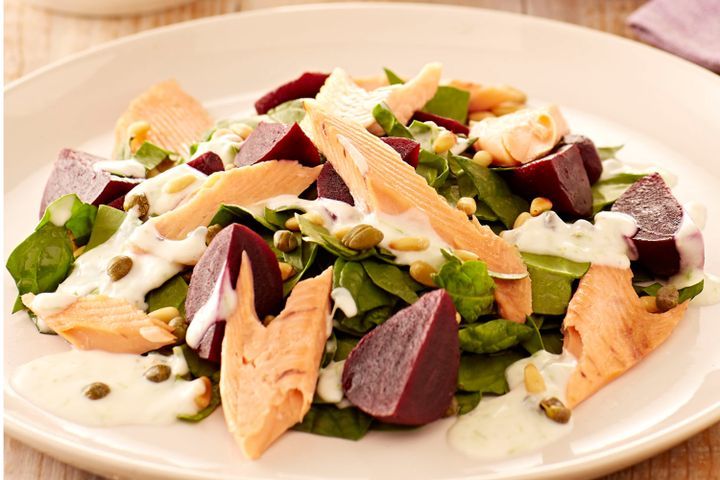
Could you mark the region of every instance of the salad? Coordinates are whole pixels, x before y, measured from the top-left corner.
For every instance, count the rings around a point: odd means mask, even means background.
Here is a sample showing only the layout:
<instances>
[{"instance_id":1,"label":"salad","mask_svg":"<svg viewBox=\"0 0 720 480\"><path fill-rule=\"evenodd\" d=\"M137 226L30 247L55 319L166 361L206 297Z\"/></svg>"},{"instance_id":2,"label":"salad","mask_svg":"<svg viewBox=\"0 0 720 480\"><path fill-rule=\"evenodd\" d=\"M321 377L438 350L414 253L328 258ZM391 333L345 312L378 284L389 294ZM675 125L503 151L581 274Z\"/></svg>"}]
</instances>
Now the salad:
<instances>
[{"instance_id":1,"label":"salad","mask_svg":"<svg viewBox=\"0 0 720 480\"><path fill-rule=\"evenodd\" d=\"M41 200L38 227L8 256L7 267L19 290L13 312L25 312L41 334L56 335L73 347L66 352L42 356L16 369L10 383L19 394L59 417L94 426L199 422L221 407L228 429L247 458L258 459L287 429L358 441L371 430L409 429L454 416L447 441L467 455L491 459L537 448L571 431L575 408L666 341L692 304L714 303L719 289L715 278L704 273L703 208L695 203L681 205L671 191L674 179L666 172L631 165L615 158L622 146L599 146L568 123L558 105L527 103L526 95L514 87L442 79L442 65L431 62L410 78L386 69L383 75L359 78L337 67L330 73L307 72L256 100L254 113L217 121L173 80L157 84L133 100L117 122L112 160L69 148L59 152Z\"/></svg>"}]
</instances>

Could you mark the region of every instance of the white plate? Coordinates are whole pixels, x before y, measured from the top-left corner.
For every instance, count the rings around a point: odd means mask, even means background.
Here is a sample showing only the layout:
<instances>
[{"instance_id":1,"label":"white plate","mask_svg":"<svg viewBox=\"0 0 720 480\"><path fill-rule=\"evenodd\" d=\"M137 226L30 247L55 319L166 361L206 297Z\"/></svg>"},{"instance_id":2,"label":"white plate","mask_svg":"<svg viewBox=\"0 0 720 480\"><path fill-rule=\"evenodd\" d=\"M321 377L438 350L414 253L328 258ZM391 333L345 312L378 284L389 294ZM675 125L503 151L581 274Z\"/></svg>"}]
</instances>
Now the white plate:
<instances>
[{"instance_id":1,"label":"white plate","mask_svg":"<svg viewBox=\"0 0 720 480\"><path fill-rule=\"evenodd\" d=\"M708 72L656 50L612 36L545 20L481 10L413 5L324 5L219 17L166 28L122 40L45 69L9 86L5 98L5 256L33 228L48 166L62 146L76 146L106 155L114 122L130 99L154 82L174 76L219 116L246 107L262 92L309 69L327 70L338 64L357 74L377 73L383 65L409 74L431 59L445 62L446 76L513 84L527 91L534 98L554 101L566 107L574 130L593 136L601 144L626 143L622 159L657 163L680 174L677 193L683 201L700 200L710 206L706 237L709 271L720 272L720 256L714 247L720 244L720 163L716 162L720 146L720 79ZM19 364L42 354L67 348L58 338L38 335L27 319L7 314L5 325L5 424L10 434L65 461L102 474L164 478L469 478L554 478L594 476L636 462L686 438L720 419L720 336L719 307L692 309L669 341L638 366L576 409L573 434L537 452L498 462L477 461L452 451L444 441L449 419L412 432L374 432L357 443L289 432L257 462L245 461L226 433L220 411L200 425L179 424L166 428L140 427L96 429L77 426L45 414L12 392L6 380ZM6 273L5 307L8 312L15 293Z\"/></svg>"}]
</instances>

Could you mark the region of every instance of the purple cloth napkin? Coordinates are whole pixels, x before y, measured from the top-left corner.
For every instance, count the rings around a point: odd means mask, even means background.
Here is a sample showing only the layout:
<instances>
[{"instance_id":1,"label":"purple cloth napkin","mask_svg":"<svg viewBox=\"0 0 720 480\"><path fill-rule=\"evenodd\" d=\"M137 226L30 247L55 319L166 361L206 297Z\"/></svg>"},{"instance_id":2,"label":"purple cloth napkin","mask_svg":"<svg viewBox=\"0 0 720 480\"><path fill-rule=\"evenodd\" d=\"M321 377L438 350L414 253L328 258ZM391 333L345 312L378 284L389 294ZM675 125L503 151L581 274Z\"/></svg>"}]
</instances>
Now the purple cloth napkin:
<instances>
[{"instance_id":1,"label":"purple cloth napkin","mask_svg":"<svg viewBox=\"0 0 720 480\"><path fill-rule=\"evenodd\" d=\"M682 57L716 72L720 72L720 0L651 0L636 11L628 19L629 25L641 40Z\"/></svg>"}]
</instances>

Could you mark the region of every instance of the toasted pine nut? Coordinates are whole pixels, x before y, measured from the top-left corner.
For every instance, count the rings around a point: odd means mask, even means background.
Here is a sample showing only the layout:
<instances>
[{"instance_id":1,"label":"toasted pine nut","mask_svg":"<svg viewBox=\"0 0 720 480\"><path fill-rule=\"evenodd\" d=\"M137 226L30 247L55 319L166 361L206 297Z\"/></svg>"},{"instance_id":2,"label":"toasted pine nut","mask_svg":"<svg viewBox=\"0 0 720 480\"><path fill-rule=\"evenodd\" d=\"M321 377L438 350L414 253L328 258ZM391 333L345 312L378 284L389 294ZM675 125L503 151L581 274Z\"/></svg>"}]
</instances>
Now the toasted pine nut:
<instances>
[{"instance_id":1,"label":"toasted pine nut","mask_svg":"<svg viewBox=\"0 0 720 480\"><path fill-rule=\"evenodd\" d=\"M430 243L428 238L424 237L401 237L390 241L388 245L390 249L402 251L421 251L425 250L429 247Z\"/></svg>"},{"instance_id":2,"label":"toasted pine nut","mask_svg":"<svg viewBox=\"0 0 720 480\"><path fill-rule=\"evenodd\" d=\"M81 246L74 250L73 253L74 258L77 258L84 253L85 250L85 246Z\"/></svg>"},{"instance_id":3,"label":"toasted pine nut","mask_svg":"<svg viewBox=\"0 0 720 480\"><path fill-rule=\"evenodd\" d=\"M281 278L283 282L287 280L295 274L295 270L292 265L289 264L284 262L279 262L279 266L281 275Z\"/></svg>"},{"instance_id":4,"label":"toasted pine nut","mask_svg":"<svg viewBox=\"0 0 720 480\"><path fill-rule=\"evenodd\" d=\"M319 226L323 226L324 222L324 220L322 216L318 213L313 211L310 211L303 214L303 217L314 224Z\"/></svg>"},{"instance_id":5,"label":"toasted pine nut","mask_svg":"<svg viewBox=\"0 0 720 480\"><path fill-rule=\"evenodd\" d=\"M513 225L513 229L518 228L521 226L533 216L528 212L522 212L516 219Z\"/></svg>"},{"instance_id":6,"label":"toasted pine nut","mask_svg":"<svg viewBox=\"0 0 720 480\"><path fill-rule=\"evenodd\" d=\"M457 323L460 324L462 320L462 318L460 314L456 312L456 314L455 318Z\"/></svg>"},{"instance_id":7,"label":"toasted pine nut","mask_svg":"<svg viewBox=\"0 0 720 480\"><path fill-rule=\"evenodd\" d=\"M463 212L467 215L473 215L477 209L477 205L475 200L471 197L461 197L458 201L456 205L457 209Z\"/></svg>"},{"instance_id":8,"label":"toasted pine nut","mask_svg":"<svg viewBox=\"0 0 720 480\"><path fill-rule=\"evenodd\" d=\"M197 380L202 383L204 387L203 393L196 396L194 400L197 407L201 410L207 407L210 403L212 395L212 383L208 377L203 376Z\"/></svg>"},{"instance_id":9,"label":"toasted pine nut","mask_svg":"<svg viewBox=\"0 0 720 480\"><path fill-rule=\"evenodd\" d=\"M525 105L523 104L511 101L503 102L492 108L492 113L497 116L501 116L509 114L525 108Z\"/></svg>"},{"instance_id":10,"label":"toasted pine nut","mask_svg":"<svg viewBox=\"0 0 720 480\"><path fill-rule=\"evenodd\" d=\"M550 200L544 197L537 197L532 200L530 207L530 214L534 217L552 209L553 204Z\"/></svg>"},{"instance_id":11,"label":"toasted pine nut","mask_svg":"<svg viewBox=\"0 0 720 480\"><path fill-rule=\"evenodd\" d=\"M479 256L470 251L459 249L455 249L457 250L453 250L453 254L457 257L464 262L467 261L474 261L479 259Z\"/></svg>"},{"instance_id":12,"label":"toasted pine nut","mask_svg":"<svg viewBox=\"0 0 720 480\"><path fill-rule=\"evenodd\" d=\"M172 306L168 306L153 311L147 314L150 317L159 320L165 323L167 323L174 318L180 316L180 312L177 308Z\"/></svg>"},{"instance_id":13,"label":"toasted pine nut","mask_svg":"<svg viewBox=\"0 0 720 480\"><path fill-rule=\"evenodd\" d=\"M478 150L472 158L472 161L479 166L483 167L487 167L491 164L493 159L490 153L484 150Z\"/></svg>"},{"instance_id":14,"label":"toasted pine nut","mask_svg":"<svg viewBox=\"0 0 720 480\"><path fill-rule=\"evenodd\" d=\"M525 387L528 393L534 394L543 392L546 388L544 380L541 373L533 363L528 363L524 369L524 381Z\"/></svg>"},{"instance_id":15,"label":"toasted pine nut","mask_svg":"<svg viewBox=\"0 0 720 480\"><path fill-rule=\"evenodd\" d=\"M433 277L436 271L431 265L421 260L413 261L410 266L409 275L415 280L425 286L434 287L435 283Z\"/></svg>"},{"instance_id":16,"label":"toasted pine nut","mask_svg":"<svg viewBox=\"0 0 720 480\"><path fill-rule=\"evenodd\" d=\"M654 296L644 296L640 297L640 301L647 312L652 313L658 313L659 309L657 305L657 298Z\"/></svg>"},{"instance_id":17,"label":"toasted pine nut","mask_svg":"<svg viewBox=\"0 0 720 480\"><path fill-rule=\"evenodd\" d=\"M474 112L469 115L469 120L471 121L478 122L483 120L487 118L491 118L495 117L495 114L489 111L476 111L478 112Z\"/></svg>"},{"instance_id":18,"label":"toasted pine nut","mask_svg":"<svg viewBox=\"0 0 720 480\"><path fill-rule=\"evenodd\" d=\"M245 139L253 132L253 128L246 124L240 123L232 123L229 127L233 132L243 139Z\"/></svg>"},{"instance_id":19,"label":"toasted pine nut","mask_svg":"<svg viewBox=\"0 0 720 480\"><path fill-rule=\"evenodd\" d=\"M267 327L276 317L273 315L266 315L262 322L263 324L263 325Z\"/></svg>"},{"instance_id":20,"label":"toasted pine nut","mask_svg":"<svg viewBox=\"0 0 720 480\"><path fill-rule=\"evenodd\" d=\"M299 223L296 217L294 216L290 218L285 222L285 228L291 231L298 231L300 230Z\"/></svg>"},{"instance_id":21,"label":"toasted pine nut","mask_svg":"<svg viewBox=\"0 0 720 480\"><path fill-rule=\"evenodd\" d=\"M434 141L432 147L434 152L438 154L444 153L451 149L456 143L456 138L455 134L449 131L442 131L437 137Z\"/></svg>"},{"instance_id":22,"label":"toasted pine nut","mask_svg":"<svg viewBox=\"0 0 720 480\"><path fill-rule=\"evenodd\" d=\"M167 182L163 187L163 192L170 194L177 193L183 190L195 182L196 178L193 174L186 174L175 178Z\"/></svg>"}]
</instances>

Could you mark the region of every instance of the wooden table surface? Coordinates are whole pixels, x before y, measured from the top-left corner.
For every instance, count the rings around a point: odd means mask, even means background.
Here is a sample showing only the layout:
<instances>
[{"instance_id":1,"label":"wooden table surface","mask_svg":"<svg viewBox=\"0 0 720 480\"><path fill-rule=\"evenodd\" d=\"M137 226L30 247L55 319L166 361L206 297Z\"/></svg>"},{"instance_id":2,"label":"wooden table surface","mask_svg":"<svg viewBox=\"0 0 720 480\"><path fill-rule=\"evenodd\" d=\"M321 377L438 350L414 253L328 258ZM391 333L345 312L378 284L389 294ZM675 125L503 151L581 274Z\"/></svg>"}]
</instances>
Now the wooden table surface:
<instances>
[{"instance_id":1,"label":"wooden table surface","mask_svg":"<svg viewBox=\"0 0 720 480\"><path fill-rule=\"evenodd\" d=\"M6 0L4 9L5 17L5 66L4 77L6 82L16 79L44 65L67 55L118 37L160 26L207 16L231 12L283 5L309 3L302 0L202 0L191 2L182 7L136 16L109 18L87 18L54 13L30 6L23 0ZM626 16L642 4L644 0L434 0L434 3L458 4L497 9L558 19L625 36L632 36L625 24ZM720 423L674 448L632 467L609 476L606 480L665 480L686 479L701 480L720 479ZM63 463L5 436L5 479L40 480L50 479L81 480L98 479L98 477Z\"/></svg>"}]
</instances>

